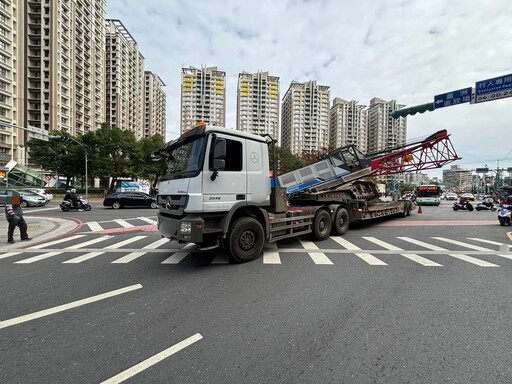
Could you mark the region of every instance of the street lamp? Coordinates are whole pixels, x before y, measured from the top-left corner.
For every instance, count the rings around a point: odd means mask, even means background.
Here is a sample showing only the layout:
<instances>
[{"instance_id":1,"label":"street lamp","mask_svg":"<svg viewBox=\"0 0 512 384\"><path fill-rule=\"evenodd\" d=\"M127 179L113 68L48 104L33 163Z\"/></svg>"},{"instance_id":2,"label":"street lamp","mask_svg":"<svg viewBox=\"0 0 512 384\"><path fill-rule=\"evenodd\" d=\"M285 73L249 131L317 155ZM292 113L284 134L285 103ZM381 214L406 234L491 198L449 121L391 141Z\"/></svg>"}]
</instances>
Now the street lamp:
<instances>
[{"instance_id":1,"label":"street lamp","mask_svg":"<svg viewBox=\"0 0 512 384\"><path fill-rule=\"evenodd\" d=\"M88 156L86 148L83 144L76 140L71 137L68 137L56 135L49 135L48 138L49 141L65 142L69 143L73 142L79 145L83 148L85 155L85 188L86 198L88 201Z\"/></svg>"}]
</instances>

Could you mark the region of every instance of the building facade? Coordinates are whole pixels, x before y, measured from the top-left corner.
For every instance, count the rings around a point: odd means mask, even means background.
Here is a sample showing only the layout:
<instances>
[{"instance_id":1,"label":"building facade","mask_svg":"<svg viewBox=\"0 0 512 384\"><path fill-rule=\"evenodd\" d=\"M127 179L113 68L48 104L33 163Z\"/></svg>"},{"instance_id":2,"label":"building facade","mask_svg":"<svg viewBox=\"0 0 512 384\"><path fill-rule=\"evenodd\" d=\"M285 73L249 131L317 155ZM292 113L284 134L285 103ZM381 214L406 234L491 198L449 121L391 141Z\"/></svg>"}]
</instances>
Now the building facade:
<instances>
[{"instance_id":1,"label":"building facade","mask_svg":"<svg viewBox=\"0 0 512 384\"><path fill-rule=\"evenodd\" d=\"M144 111L144 137L150 137L156 134L162 135L165 140L166 126L166 95L162 88L165 84L158 75L149 71L145 71L145 88Z\"/></svg>"},{"instance_id":2,"label":"building facade","mask_svg":"<svg viewBox=\"0 0 512 384\"><path fill-rule=\"evenodd\" d=\"M446 187L448 191L465 192L469 192L472 190L473 180L472 171L463 169L458 165L453 165L448 169L443 169L443 182Z\"/></svg>"},{"instance_id":3,"label":"building facade","mask_svg":"<svg viewBox=\"0 0 512 384\"><path fill-rule=\"evenodd\" d=\"M367 152L372 153L402 145L406 142L407 121L405 117L400 117L395 119L391 117L391 113L396 110L403 108L405 106L397 104L396 100L386 101L375 97L370 100L370 104L368 110L368 121L367 130L368 134L367 147Z\"/></svg>"},{"instance_id":4,"label":"building facade","mask_svg":"<svg viewBox=\"0 0 512 384\"><path fill-rule=\"evenodd\" d=\"M366 153L367 149L367 131L368 109L365 105L359 105L357 101L347 101L340 98L335 98L330 109L330 120L329 141L331 148L338 148L347 145L355 145L361 152Z\"/></svg>"},{"instance_id":5,"label":"building facade","mask_svg":"<svg viewBox=\"0 0 512 384\"><path fill-rule=\"evenodd\" d=\"M144 58L138 48L138 44L122 23L121 20L107 20L106 49L106 122L110 125L125 130L129 130L133 132L138 140L144 137L144 108L145 91Z\"/></svg>"},{"instance_id":6,"label":"building facade","mask_svg":"<svg viewBox=\"0 0 512 384\"><path fill-rule=\"evenodd\" d=\"M226 74L215 67L204 67L200 69L191 67L182 69L181 98L181 124L180 122L181 133L192 126L200 122L204 122L208 124L222 126L226 126L226 101L225 82Z\"/></svg>"},{"instance_id":7,"label":"building facade","mask_svg":"<svg viewBox=\"0 0 512 384\"><path fill-rule=\"evenodd\" d=\"M268 72L258 72L254 74L244 72L239 74L238 79L237 104L237 122L236 129L242 131L248 132L259 135L270 134L275 140L279 141L279 77L269 75Z\"/></svg>"},{"instance_id":8,"label":"building facade","mask_svg":"<svg viewBox=\"0 0 512 384\"><path fill-rule=\"evenodd\" d=\"M290 149L293 154L299 154L304 151L309 152L323 151L329 147L329 118L330 96L330 86L325 86L317 85L316 81L310 81L305 83L292 82L285 95L282 102L281 129L281 145Z\"/></svg>"}]
</instances>

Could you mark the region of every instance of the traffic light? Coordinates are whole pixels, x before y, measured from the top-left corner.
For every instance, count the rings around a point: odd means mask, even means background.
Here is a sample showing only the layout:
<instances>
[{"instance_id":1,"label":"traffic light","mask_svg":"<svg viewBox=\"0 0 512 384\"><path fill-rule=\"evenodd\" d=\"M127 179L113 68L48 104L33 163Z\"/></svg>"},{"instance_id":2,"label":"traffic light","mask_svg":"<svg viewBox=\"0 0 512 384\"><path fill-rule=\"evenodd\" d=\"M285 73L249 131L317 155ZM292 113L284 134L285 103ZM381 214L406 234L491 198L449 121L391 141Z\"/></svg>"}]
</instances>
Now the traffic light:
<instances>
[{"instance_id":1,"label":"traffic light","mask_svg":"<svg viewBox=\"0 0 512 384\"><path fill-rule=\"evenodd\" d=\"M71 138L63 136L57 135L48 135L48 139L49 141L58 142L72 143L73 141Z\"/></svg>"},{"instance_id":2,"label":"traffic light","mask_svg":"<svg viewBox=\"0 0 512 384\"><path fill-rule=\"evenodd\" d=\"M391 113L391 117L394 118L405 117L408 115L413 115L417 113L423 113L427 111L432 111L435 109L433 101L432 103L428 103L416 106L409 107L394 111Z\"/></svg>"}]
</instances>

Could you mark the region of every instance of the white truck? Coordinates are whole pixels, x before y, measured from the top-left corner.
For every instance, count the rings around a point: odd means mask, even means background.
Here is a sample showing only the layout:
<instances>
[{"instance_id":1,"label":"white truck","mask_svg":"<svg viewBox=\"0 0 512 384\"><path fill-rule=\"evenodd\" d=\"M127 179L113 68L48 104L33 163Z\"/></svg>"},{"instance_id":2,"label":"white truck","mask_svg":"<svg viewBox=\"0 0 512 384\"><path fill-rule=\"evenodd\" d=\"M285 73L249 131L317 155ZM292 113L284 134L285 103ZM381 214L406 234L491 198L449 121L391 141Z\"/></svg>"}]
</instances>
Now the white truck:
<instances>
[{"instance_id":1,"label":"white truck","mask_svg":"<svg viewBox=\"0 0 512 384\"><path fill-rule=\"evenodd\" d=\"M317 163L285 175L271 177L269 166L269 148L274 144L271 138L229 129L200 124L153 153L155 157L166 157L167 170L160 182L158 201L158 229L163 236L181 243L196 243L199 250L207 250L223 247L234 262L248 262L261 255L265 242L272 242L289 237L310 234L315 240L324 240L332 233L343 235L351 222L399 214L407 217L413 208L411 201L380 202L378 189L374 183L357 180L371 174L373 161L366 158L353 146L343 147L325 156Z\"/></svg>"}]
</instances>

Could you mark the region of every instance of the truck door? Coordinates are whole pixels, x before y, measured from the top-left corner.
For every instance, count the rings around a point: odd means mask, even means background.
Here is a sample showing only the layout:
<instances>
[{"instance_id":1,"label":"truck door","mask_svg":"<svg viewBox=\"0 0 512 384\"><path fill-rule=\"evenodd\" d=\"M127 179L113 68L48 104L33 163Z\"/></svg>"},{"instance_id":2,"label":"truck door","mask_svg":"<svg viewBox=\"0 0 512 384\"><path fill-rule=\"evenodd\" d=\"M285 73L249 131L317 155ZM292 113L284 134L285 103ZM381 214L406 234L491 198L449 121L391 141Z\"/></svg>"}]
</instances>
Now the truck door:
<instances>
[{"instance_id":1,"label":"truck door","mask_svg":"<svg viewBox=\"0 0 512 384\"><path fill-rule=\"evenodd\" d=\"M245 143L245 139L219 133L216 133L217 138L226 140L226 150L225 167L223 170L219 170L217 175L213 177L214 171L212 170L213 156L213 138L211 135L208 144L207 153L203 175L203 205L205 211L229 211L236 204L246 204L246 178Z\"/></svg>"}]
</instances>

